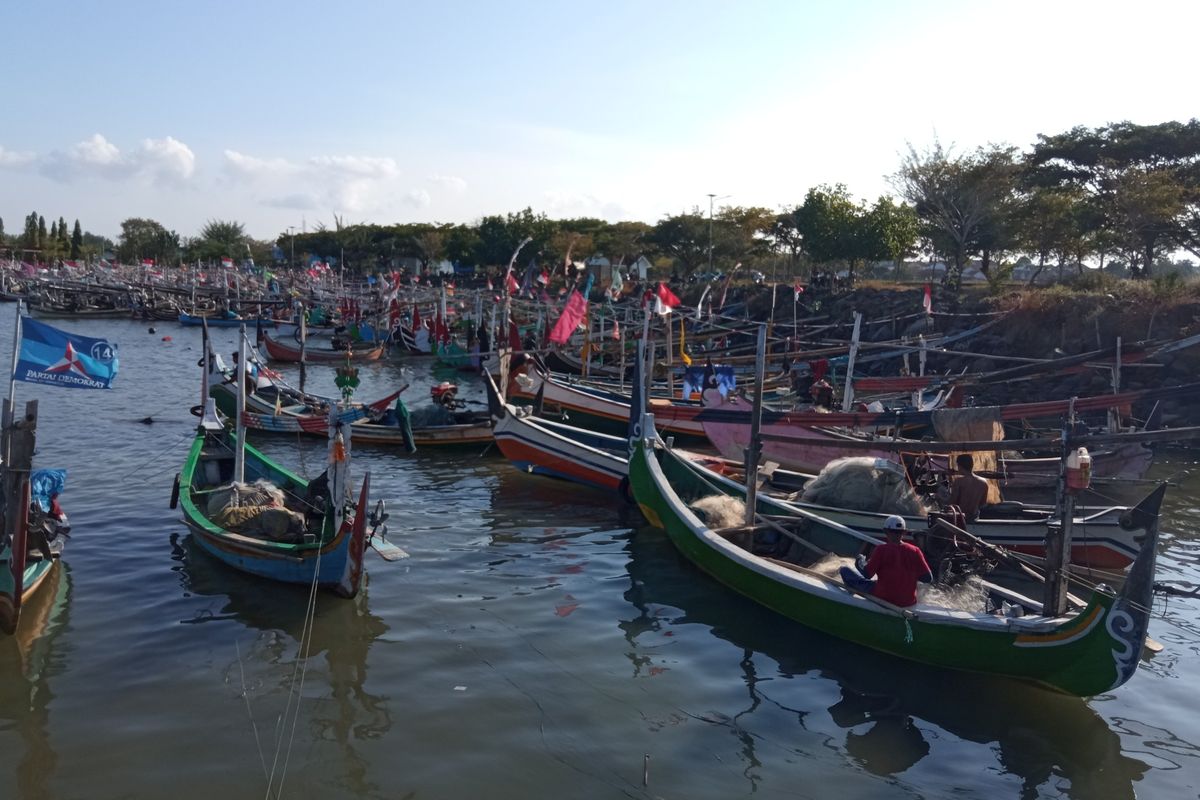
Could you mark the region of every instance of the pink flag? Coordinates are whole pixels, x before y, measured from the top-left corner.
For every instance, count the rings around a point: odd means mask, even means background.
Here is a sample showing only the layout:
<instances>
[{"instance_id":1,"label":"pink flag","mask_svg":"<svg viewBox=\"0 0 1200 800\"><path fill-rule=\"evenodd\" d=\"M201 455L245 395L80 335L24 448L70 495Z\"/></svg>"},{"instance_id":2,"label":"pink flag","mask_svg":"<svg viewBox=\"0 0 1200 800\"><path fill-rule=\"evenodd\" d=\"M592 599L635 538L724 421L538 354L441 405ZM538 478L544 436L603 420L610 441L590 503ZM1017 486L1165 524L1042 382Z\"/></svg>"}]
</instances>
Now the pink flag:
<instances>
[{"instance_id":1,"label":"pink flag","mask_svg":"<svg viewBox=\"0 0 1200 800\"><path fill-rule=\"evenodd\" d=\"M565 344L584 317L587 311L587 301L579 291L572 291L562 313L554 325L549 337L550 341L557 344Z\"/></svg>"}]
</instances>

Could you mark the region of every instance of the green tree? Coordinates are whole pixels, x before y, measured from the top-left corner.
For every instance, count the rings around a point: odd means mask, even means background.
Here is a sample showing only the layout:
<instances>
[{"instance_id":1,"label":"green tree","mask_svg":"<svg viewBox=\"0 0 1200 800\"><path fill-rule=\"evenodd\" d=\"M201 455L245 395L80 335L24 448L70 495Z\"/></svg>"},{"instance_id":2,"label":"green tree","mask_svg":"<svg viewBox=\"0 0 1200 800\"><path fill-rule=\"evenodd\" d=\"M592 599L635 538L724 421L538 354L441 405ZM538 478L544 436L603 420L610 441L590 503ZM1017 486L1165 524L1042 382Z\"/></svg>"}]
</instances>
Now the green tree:
<instances>
[{"instance_id":1,"label":"green tree","mask_svg":"<svg viewBox=\"0 0 1200 800\"><path fill-rule=\"evenodd\" d=\"M1077 192L1064 188L1035 187L1018 200L1013 217L1014 225L1020 248L1036 257L1037 267L1029 279L1029 285L1033 285L1044 269L1048 258L1055 252L1064 253L1071 245L1072 236L1076 234L1076 220L1075 209L1081 198Z\"/></svg>"},{"instance_id":2,"label":"green tree","mask_svg":"<svg viewBox=\"0 0 1200 800\"><path fill-rule=\"evenodd\" d=\"M32 211L25 219L24 230L21 239L21 249L35 251L40 249L39 245L38 228L38 214Z\"/></svg>"},{"instance_id":3,"label":"green tree","mask_svg":"<svg viewBox=\"0 0 1200 800\"><path fill-rule=\"evenodd\" d=\"M209 220L201 230L199 236L189 242L188 253L190 258L207 261L213 261L223 258L239 260L245 257L250 240L245 231L243 224L235 221L217 220Z\"/></svg>"},{"instance_id":4,"label":"green tree","mask_svg":"<svg viewBox=\"0 0 1200 800\"><path fill-rule=\"evenodd\" d=\"M440 261L444 256L446 251L445 244L445 237L442 231L432 227L417 234L413 237L414 243L421 256L422 271L428 272L432 264Z\"/></svg>"},{"instance_id":5,"label":"green tree","mask_svg":"<svg viewBox=\"0 0 1200 800\"><path fill-rule=\"evenodd\" d=\"M609 258L613 264L632 263L646 248L645 240L651 229L646 223L633 221L622 221L607 225L593 234L594 244L597 251Z\"/></svg>"},{"instance_id":6,"label":"green tree","mask_svg":"<svg viewBox=\"0 0 1200 800\"><path fill-rule=\"evenodd\" d=\"M1093 240L1100 247L1112 246L1127 257L1132 276L1145 278L1160 255L1180 247L1200 255L1200 121L1193 119L1187 122L1175 121L1151 125L1137 125L1127 121L1092 129L1080 126L1056 135L1041 135L1026 160L1030 181L1042 186L1075 188L1086 194L1095 211L1090 218L1095 226Z\"/></svg>"},{"instance_id":7,"label":"green tree","mask_svg":"<svg viewBox=\"0 0 1200 800\"><path fill-rule=\"evenodd\" d=\"M57 251L60 257L67 257L70 251L70 240L67 232L67 228L64 217L60 217L57 224L57 235L56 239L57 247Z\"/></svg>"},{"instance_id":8,"label":"green tree","mask_svg":"<svg viewBox=\"0 0 1200 800\"><path fill-rule=\"evenodd\" d=\"M464 265L471 264L477 267L479 263L475 259L481 245L477 230L474 226L463 224L448 226L444 232L444 245L446 257L454 263Z\"/></svg>"},{"instance_id":9,"label":"green tree","mask_svg":"<svg viewBox=\"0 0 1200 800\"><path fill-rule=\"evenodd\" d=\"M70 255L71 259L78 259L82 256L83 236L83 232L79 220L76 218L70 241Z\"/></svg>"},{"instance_id":10,"label":"green tree","mask_svg":"<svg viewBox=\"0 0 1200 800\"><path fill-rule=\"evenodd\" d=\"M121 223L121 232L117 245L117 257L127 263L138 263L144 259L152 259L159 264L168 264L177 262L180 245L180 237L176 232L168 230L157 221L141 218L128 218Z\"/></svg>"},{"instance_id":11,"label":"green tree","mask_svg":"<svg viewBox=\"0 0 1200 800\"><path fill-rule=\"evenodd\" d=\"M890 197L880 197L866 215L864 222L868 244L866 250L869 258L875 260L890 259L895 265L895 278L901 279L903 261L914 254L920 230L915 210L910 205L895 203Z\"/></svg>"},{"instance_id":12,"label":"green tree","mask_svg":"<svg viewBox=\"0 0 1200 800\"><path fill-rule=\"evenodd\" d=\"M42 250L46 249L48 241L48 233L44 216L38 214L37 219L37 249Z\"/></svg>"},{"instance_id":13,"label":"green tree","mask_svg":"<svg viewBox=\"0 0 1200 800\"><path fill-rule=\"evenodd\" d=\"M947 285L956 291L961 285L962 269L970 255L983 249L990 253L1004 241L1002 217L1007 208L1006 204L1015 186L1014 149L1005 147L981 148L971 155L955 155L936 141L925 153L918 153L911 145L898 173L893 176L893 182L902 197L912 204L934 248L950 255L954 263L945 276Z\"/></svg>"},{"instance_id":14,"label":"green tree","mask_svg":"<svg viewBox=\"0 0 1200 800\"><path fill-rule=\"evenodd\" d=\"M689 213L681 214L665 218L654 225L644 239L651 252L670 258L675 267L685 276L689 275L702 265L707 264L709 259L710 221L696 209Z\"/></svg>"}]
</instances>

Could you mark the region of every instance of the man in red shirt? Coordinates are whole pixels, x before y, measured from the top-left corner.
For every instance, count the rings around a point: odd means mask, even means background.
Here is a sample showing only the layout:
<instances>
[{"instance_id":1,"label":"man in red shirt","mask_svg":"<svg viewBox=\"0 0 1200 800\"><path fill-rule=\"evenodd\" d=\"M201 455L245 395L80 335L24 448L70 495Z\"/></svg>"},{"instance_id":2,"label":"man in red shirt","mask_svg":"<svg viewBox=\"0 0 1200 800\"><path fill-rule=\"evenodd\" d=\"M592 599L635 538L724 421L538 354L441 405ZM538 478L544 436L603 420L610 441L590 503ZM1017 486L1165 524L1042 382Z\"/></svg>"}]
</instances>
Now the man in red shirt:
<instances>
[{"instance_id":1,"label":"man in red shirt","mask_svg":"<svg viewBox=\"0 0 1200 800\"><path fill-rule=\"evenodd\" d=\"M932 572L921 550L913 544L901 541L906 528L903 517L892 515L883 523L887 542L876 547L865 566L859 566L862 576L847 567L841 568L840 573L844 584L897 606L906 607L916 603L916 585L918 581L932 582Z\"/></svg>"}]
</instances>

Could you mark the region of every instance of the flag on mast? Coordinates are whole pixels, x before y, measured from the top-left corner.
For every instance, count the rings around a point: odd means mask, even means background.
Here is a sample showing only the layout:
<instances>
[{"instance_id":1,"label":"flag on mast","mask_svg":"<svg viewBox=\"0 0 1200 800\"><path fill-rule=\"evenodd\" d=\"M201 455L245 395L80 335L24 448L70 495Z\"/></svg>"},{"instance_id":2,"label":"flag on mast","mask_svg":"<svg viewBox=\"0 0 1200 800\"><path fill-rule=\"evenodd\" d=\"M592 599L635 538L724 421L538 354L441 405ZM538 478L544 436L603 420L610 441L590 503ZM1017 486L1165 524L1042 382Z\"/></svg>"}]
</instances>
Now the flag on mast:
<instances>
[{"instance_id":1,"label":"flag on mast","mask_svg":"<svg viewBox=\"0 0 1200 800\"><path fill-rule=\"evenodd\" d=\"M17 365L13 375L13 380L74 388L109 389L118 369L117 346L107 340L81 336L69 333L28 317L21 318L20 350Z\"/></svg>"}]
</instances>

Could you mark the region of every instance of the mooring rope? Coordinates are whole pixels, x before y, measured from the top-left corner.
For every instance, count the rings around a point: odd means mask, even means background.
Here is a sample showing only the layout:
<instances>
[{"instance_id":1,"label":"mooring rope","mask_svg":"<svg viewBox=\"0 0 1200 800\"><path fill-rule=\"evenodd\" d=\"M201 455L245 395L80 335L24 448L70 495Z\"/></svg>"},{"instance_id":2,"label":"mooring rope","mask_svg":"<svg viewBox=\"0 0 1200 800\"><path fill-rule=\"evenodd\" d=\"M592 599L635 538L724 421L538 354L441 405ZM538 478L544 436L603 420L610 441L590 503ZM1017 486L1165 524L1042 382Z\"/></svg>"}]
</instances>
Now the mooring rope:
<instances>
[{"instance_id":1,"label":"mooring rope","mask_svg":"<svg viewBox=\"0 0 1200 800\"><path fill-rule=\"evenodd\" d=\"M287 737L287 746L279 773L279 785L275 786L274 781L283 739L281 735L277 739L274 758L268 781L266 796L267 800L271 800L274 788L274 798L282 797L283 784L289 764L296 730L311 646L312 632L315 620L315 611L318 589L322 548L319 544L313 567L313 578L309 588L309 592L298 650L298 657L294 666L285 708L277 722L277 733L286 729L289 713L291 717L291 727ZM292 702L295 696L295 704L294 709ZM297 689L297 675L299 679Z\"/></svg>"}]
</instances>

